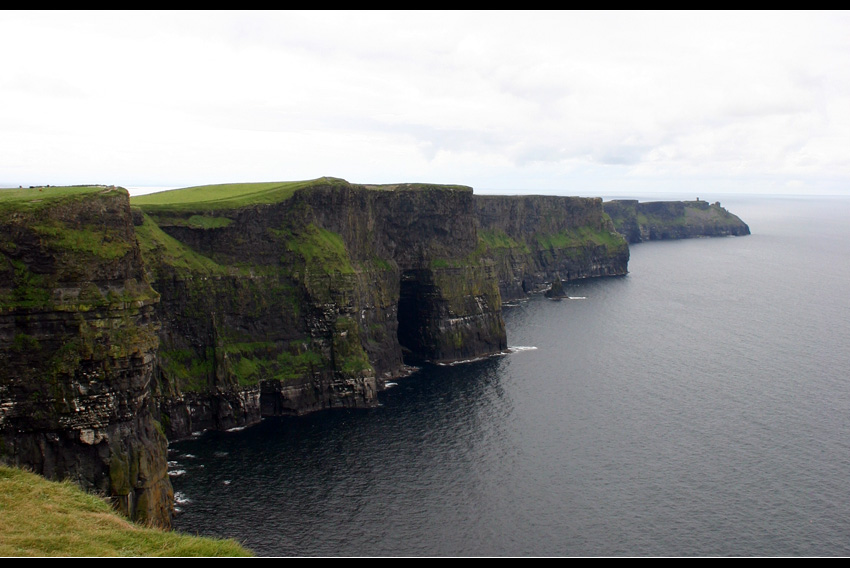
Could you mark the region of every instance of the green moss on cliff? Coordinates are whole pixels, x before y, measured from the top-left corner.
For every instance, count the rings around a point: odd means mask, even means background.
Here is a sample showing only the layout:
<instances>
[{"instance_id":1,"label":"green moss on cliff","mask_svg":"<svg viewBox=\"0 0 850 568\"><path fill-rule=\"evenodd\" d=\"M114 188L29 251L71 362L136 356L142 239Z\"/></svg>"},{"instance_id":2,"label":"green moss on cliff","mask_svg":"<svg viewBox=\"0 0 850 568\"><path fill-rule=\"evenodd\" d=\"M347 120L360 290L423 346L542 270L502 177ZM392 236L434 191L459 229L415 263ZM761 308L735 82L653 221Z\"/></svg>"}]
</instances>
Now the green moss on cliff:
<instances>
[{"instance_id":1,"label":"green moss on cliff","mask_svg":"<svg viewBox=\"0 0 850 568\"><path fill-rule=\"evenodd\" d=\"M360 329L356 322L350 317L343 316L336 319L333 337L333 349L334 363L337 370L350 375L360 376L375 373L362 346L360 338Z\"/></svg>"},{"instance_id":2,"label":"green moss on cliff","mask_svg":"<svg viewBox=\"0 0 850 568\"><path fill-rule=\"evenodd\" d=\"M539 248L552 250L556 249L585 248L588 244L598 246L604 246L612 252L628 246L620 234L585 226L553 234L537 234L535 237Z\"/></svg>"},{"instance_id":3,"label":"green moss on cliff","mask_svg":"<svg viewBox=\"0 0 850 568\"><path fill-rule=\"evenodd\" d=\"M166 233L146 213L143 216L144 222L135 228L137 238L144 260L149 267L156 268L169 268L178 275L187 276L191 274L204 275L229 275L232 271L203 255L198 253Z\"/></svg>"},{"instance_id":4,"label":"green moss on cliff","mask_svg":"<svg viewBox=\"0 0 850 568\"><path fill-rule=\"evenodd\" d=\"M107 260L111 260L122 257L132 249L132 243L127 240L126 234L108 226L99 226L93 223L77 228L61 221L51 219L33 223L28 226L53 248L63 249Z\"/></svg>"},{"instance_id":5,"label":"green moss on cliff","mask_svg":"<svg viewBox=\"0 0 850 568\"><path fill-rule=\"evenodd\" d=\"M337 234L311 224L296 232L279 232L285 239L287 250L303 261L307 270L324 274L340 273L345 274L351 274L355 272L345 245L341 236Z\"/></svg>"},{"instance_id":6,"label":"green moss on cliff","mask_svg":"<svg viewBox=\"0 0 850 568\"><path fill-rule=\"evenodd\" d=\"M531 252L527 244L516 240L499 230L480 230L478 233L479 237L491 250L504 249L515 249L526 253Z\"/></svg>"},{"instance_id":7,"label":"green moss on cliff","mask_svg":"<svg viewBox=\"0 0 850 568\"><path fill-rule=\"evenodd\" d=\"M8 259L13 268L14 272L11 292L5 294L1 301L0 310L5 309L11 310L17 308L42 308L50 305L51 291L52 287L47 276L42 274L38 274L31 271L28 265L21 261Z\"/></svg>"},{"instance_id":8,"label":"green moss on cliff","mask_svg":"<svg viewBox=\"0 0 850 568\"><path fill-rule=\"evenodd\" d=\"M160 365L162 372L166 373L169 378L177 383L183 392L203 392L209 388L209 380L213 373L214 367L214 351L210 348L206 348L203 357L199 356L196 352L190 349L160 349L158 353Z\"/></svg>"},{"instance_id":9,"label":"green moss on cliff","mask_svg":"<svg viewBox=\"0 0 850 568\"><path fill-rule=\"evenodd\" d=\"M314 371L326 367L328 363L320 353L306 346L305 342L300 347L296 341L291 348L295 352L285 351L281 352L275 359L277 366L271 378L284 382L302 378L306 376L312 375Z\"/></svg>"}]
</instances>

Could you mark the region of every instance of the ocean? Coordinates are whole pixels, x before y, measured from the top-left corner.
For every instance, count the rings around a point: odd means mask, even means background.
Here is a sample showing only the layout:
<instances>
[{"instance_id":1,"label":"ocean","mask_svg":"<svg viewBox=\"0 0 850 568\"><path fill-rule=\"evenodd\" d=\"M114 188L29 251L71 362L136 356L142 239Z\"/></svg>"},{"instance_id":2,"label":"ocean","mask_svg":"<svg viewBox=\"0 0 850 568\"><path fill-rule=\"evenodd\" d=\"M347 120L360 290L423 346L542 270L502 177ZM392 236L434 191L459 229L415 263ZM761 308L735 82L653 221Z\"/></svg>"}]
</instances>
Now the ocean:
<instances>
[{"instance_id":1,"label":"ocean","mask_svg":"<svg viewBox=\"0 0 850 568\"><path fill-rule=\"evenodd\" d=\"M256 426L233 432L211 432L170 445L171 472L180 511L173 524L178 531L237 539L261 556L830 556L850 553L850 197L726 196L722 204L750 225L751 236L633 244L628 276L571 282L565 287L571 299L553 302L538 295L504 308L510 354L454 366L427 366L380 394L381 407L269 419Z\"/></svg>"}]
</instances>

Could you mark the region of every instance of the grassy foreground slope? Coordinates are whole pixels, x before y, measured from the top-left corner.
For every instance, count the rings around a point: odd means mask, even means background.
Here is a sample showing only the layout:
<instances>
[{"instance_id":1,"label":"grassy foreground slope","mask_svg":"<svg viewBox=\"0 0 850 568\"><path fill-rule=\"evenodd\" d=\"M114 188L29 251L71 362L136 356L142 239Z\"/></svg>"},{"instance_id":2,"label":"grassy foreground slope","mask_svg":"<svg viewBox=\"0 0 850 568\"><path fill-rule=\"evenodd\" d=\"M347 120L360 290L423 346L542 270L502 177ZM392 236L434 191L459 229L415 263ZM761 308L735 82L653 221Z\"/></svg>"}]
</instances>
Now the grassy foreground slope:
<instances>
[{"instance_id":1,"label":"grassy foreground slope","mask_svg":"<svg viewBox=\"0 0 850 568\"><path fill-rule=\"evenodd\" d=\"M71 482L55 483L23 470L0 465L0 557L19 556L252 556L250 552L234 541L198 537L136 525L115 513L109 504L96 496L85 493Z\"/></svg>"}]
</instances>

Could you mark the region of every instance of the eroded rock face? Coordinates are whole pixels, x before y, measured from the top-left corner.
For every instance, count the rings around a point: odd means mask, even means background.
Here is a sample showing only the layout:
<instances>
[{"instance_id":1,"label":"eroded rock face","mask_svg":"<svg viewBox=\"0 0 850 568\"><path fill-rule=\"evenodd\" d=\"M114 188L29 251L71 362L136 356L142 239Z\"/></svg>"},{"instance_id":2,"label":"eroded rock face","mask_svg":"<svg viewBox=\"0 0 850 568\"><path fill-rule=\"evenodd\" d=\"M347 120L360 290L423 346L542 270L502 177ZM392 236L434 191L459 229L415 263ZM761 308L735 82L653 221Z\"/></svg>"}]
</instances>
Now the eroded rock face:
<instances>
[{"instance_id":1,"label":"eroded rock face","mask_svg":"<svg viewBox=\"0 0 850 568\"><path fill-rule=\"evenodd\" d=\"M126 190L102 188L66 199L51 199L50 191L35 195L14 210L0 209L0 389L0 456L4 461L29 468L52 479L73 479L86 489L112 496L118 508L133 519L169 527L173 505L172 489L167 475L166 438L151 414L150 390L158 342L153 314L158 296L147 283L133 229Z\"/></svg>"},{"instance_id":2,"label":"eroded rock face","mask_svg":"<svg viewBox=\"0 0 850 568\"><path fill-rule=\"evenodd\" d=\"M617 230L626 237L629 243L638 243L643 241L722 236L742 236L750 234L749 227L739 218L729 212L717 202L713 204L703 201L672 201L640 203L636 200L613 200L604 204L605 211L609 214Z\"/></svg>"}]
</instances>

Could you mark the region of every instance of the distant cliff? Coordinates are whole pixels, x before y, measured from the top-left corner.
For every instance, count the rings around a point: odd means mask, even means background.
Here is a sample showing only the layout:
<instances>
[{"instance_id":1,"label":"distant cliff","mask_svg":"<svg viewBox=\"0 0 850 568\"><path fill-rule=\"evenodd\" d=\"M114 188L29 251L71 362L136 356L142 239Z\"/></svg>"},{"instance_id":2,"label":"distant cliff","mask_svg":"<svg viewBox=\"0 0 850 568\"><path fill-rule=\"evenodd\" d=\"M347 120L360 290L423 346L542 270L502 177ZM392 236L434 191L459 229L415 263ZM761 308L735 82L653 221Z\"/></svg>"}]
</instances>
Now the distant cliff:
<instances>
[{"instance_id":1,"label":"distant cliff","mask_svg":"<svg viewBox=\"0 0 850 568\"><path fill-rule=\"evenodd\" d=\"M750 235L750 229L741 219L727 211L719 202L711 204L705 201L672 201L640 203L636 200L615 200L603 203L605 211L611 218L618 232L624 235L631 244L645 241L702 237Z\"/></svg>"},{"instance_id":2,"label":"distant cliff","mask_svg":"<svg viewBox=\"0 0 850 568\"><path fill-rule=\"evenodd\" d=\"M622 236L615 231L614 226L603 210L601 198L545 196L475 196L475 202L480 238L487 244L496 264L503 299L515 299L542 289L556 278L567 281L591 277L622 275L627 273L629 254L628 245Z\"/></svg>"}]
</instances>

